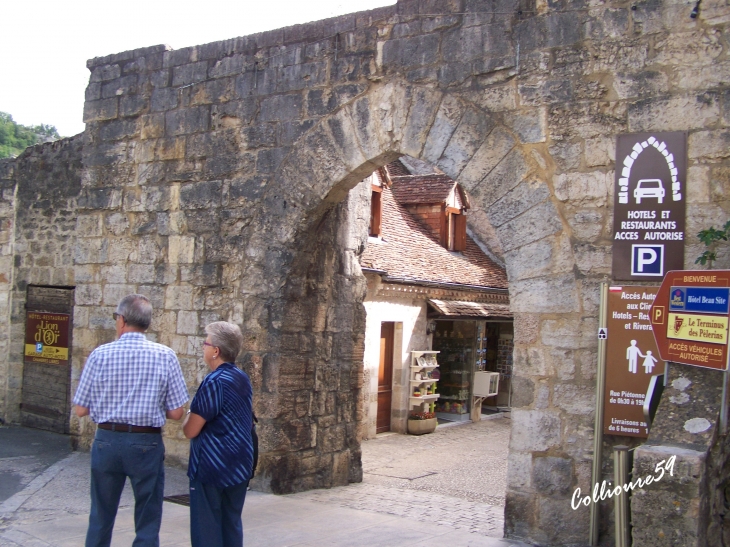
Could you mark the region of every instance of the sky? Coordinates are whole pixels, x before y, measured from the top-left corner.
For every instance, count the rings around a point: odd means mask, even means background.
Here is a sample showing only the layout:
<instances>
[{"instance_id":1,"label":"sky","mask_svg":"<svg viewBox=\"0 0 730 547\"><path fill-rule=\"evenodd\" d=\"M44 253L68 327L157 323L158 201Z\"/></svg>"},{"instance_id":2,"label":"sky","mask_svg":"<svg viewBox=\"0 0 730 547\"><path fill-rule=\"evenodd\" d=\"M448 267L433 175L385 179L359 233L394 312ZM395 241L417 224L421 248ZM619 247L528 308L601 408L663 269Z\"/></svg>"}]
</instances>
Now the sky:
<instances>
[{"instance_id":1,"label":"sky","mask_svg":"<svg viewBox=\"0 0 730 547\"><path fill-rule=\"evenodd\" d=\"M212 42L394 4L395 0L195 0L127 0L120 2L105 0L37 0L33 2L4 2L1 9L4 29L0 33L0 111L11 114L16 122L25 125L47 124L55 126L62 136L72 136L85 130L82 118L84 94L89 78L86 61L92 58L152 45L167 44L175 49Z\"/></svg>"}]
</instances>

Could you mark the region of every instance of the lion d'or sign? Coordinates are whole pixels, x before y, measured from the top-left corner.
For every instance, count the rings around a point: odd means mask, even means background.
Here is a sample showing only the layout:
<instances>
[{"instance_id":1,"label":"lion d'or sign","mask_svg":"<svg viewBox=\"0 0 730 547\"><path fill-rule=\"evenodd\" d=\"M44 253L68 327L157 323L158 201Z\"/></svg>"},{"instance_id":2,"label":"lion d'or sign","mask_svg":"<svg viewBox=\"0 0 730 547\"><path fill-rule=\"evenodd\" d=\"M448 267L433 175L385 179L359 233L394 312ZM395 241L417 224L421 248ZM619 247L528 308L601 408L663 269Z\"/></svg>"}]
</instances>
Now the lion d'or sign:
<instances>
[{"instance_id":1,"label":"lion d'or sign","mask_svg":"<svg viewBox=\"0 0 730 547\"><path fill-rule=\"evenodd\" d=\"M26 319L26 329L24 358L25 362L31 362L51 364L67 364L69 359L69 336L70 318L69 314L56 313L28 312Z\"/></svg>"},{"instance_id":2,"label":"lion d'or sign","mask_svg":"<svg viewBox=\"0 0 730 547\"><path fill-rule=\"evenodd\" d=\"M667 133L644 133L619 135L617 139L614 196L613 275L614 280L659 281L668 270L684 268L684 245L687 154L687 137L685 132Z\"/></svg>"}]
</instances>

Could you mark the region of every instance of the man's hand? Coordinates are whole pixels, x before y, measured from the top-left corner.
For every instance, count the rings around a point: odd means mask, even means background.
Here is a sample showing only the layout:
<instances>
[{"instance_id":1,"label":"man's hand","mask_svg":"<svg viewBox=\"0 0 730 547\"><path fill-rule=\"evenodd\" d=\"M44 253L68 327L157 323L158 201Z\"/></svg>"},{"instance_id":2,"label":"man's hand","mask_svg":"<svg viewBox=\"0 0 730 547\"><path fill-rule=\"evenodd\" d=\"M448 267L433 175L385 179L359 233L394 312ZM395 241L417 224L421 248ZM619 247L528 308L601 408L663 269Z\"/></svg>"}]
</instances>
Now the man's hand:
<instances>
[{"instance_id":1,"label":"man's hand","mask_svg":"<svg viewBox=\"0 0 730 547\"><path fill-rule=\"evenodd\" d=\"M168 419L175 420L180 420L183 416L185 411L183 406L173 410L167 410L166 412L166 416Z\"/></svg>"},{"instance_id":2,"label":"man's hand","mask_svg":"<svg viewBox=\"0 0 730 547\"><path fill-rule=\"evenodd\" d=\"M90 411L90 409L86 407L78 406L80 405L75 405L75 413L79 418L82 417L89 415Z\"/></svg>"}]
</instances>

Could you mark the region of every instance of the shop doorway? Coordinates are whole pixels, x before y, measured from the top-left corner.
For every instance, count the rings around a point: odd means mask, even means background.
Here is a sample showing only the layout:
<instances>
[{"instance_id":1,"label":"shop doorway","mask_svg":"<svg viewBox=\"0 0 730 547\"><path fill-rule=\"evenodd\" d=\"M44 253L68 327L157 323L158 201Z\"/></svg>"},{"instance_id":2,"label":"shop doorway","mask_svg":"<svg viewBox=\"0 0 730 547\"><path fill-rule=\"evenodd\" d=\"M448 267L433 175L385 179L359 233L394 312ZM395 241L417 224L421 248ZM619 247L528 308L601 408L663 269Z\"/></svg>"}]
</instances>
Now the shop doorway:
<instances>
[{"instance_id":1,"label":"shop doorway","mask_svg":"<svg viewBox=\"0 0 730 547\"><path fill-rule=\"evenodd\" d=\"M439 384L440 396L436 406L436 415L440 420L451 421L473 421L472 408L476 401L475 386L480 380L476 377L482 373L498 373L498 383L494 388L495 395L480 400L481 408L476 407L476 412L486 414L510 410L513 351L513 321L487 321L463 319L465 320L436 320L433 338L433 351L439 351L439 358L441 378Z\"/></svg>"},{"instance_id":2,"label":"shop doorway","mask_svg":"<svg viewBox=\"0 0 730 547\"><path fill-rule=\"evenodd\" d=\"M383 322L381 325L380 348L380 359L378 377L377 412L376 433L380 433L390 431L391 425L392 391L393 393L393 363L395 328L395 322Z\"/></svg>"}]
</instances>

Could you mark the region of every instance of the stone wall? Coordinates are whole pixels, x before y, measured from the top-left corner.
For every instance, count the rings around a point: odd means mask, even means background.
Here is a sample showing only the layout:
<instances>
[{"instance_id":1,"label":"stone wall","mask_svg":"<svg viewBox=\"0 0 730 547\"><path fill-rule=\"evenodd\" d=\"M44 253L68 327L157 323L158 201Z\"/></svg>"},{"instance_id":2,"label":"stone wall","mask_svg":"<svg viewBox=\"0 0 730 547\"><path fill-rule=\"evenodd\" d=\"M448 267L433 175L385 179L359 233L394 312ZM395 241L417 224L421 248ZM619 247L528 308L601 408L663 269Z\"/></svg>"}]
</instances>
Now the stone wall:
<instances>
[{"instance_id":1,"label":"stone wall","mask_svg":"<svg viewBox=\"0 0 730 547\"><path fill-rule=\"evenodd\" d=\"M728 485L727 455L728 436L719 431L719 415L724 374L720 371L673 363L669 367L669 378L646 443L635 451L633 477L659 476L655 466L675 455L674 473L667 472L659 481L633 492L631 502L632 541L634 546L721 547L730 529L730 521L726 519L726 493Z\"/></svg>"},{"instance_id":2,"label":"stone wall","mask_svg":"<svg viewBox=\"0 0 730 547\"><path fill-rule=\"evenodd\" d=\"M262 420L262 466L260 486L280 493L360 479L359 435L364 283L355 265L357 252L337 230L347 213L340 205L350 189L374 170L403 154L435 164L470 192L469 230L481 241L498 242L510 279L510 303L515 316L514 399L505 533L544 545L585 543L588 514L569 508L574 487L590 487L599 282L610 277L615 134L638 131L688 131L689 153L686 266L701 250L693 233L727 218L730 183L729 137L730 111L729 5L722 0L703 0L699 17L691 20L687 0L604 1L404 0L391 7L175 51L161 45L91 60L85 107L84 168L78 200L73 272L76 295L73 375L77 378L87 354L113 334L110 314L119 297L132 290L150 294L156 309L152 336L177 350L192 392L206 371L199 357L204 324L220 318L242 324L247 342L241 361L255 380L257 411ZM165 431L170 454L183 458L187 445L175 424ZM93 431L86 420L73 420L70 427L83 445ZM21 285L36 273L25 268L25 253L12 275Z\"/></svg>"},{"instance_id":3,"label":"stone wall","mask_svg":"<svg viewBox=\"0 0 730 547\"><path fill-rule=\"evenodd\" d=\"M81 151L83 144L83 134L74 137L29 148L16 159L0 161L0 176L3 186L3 197L2 230L2 282L4 312L0 317L6 328L2 329L0 373L7 386L1 396L6 398L2 414L7 422L19 422L23 368L26 293L28 285L61 286L74 286L74 258L77 228L77 200L81 187Z\"/></svg>"},{"instance_id":4,"label":"stone wall","mask_svg":"<svg viewBox=\"0 0 730 547\"><path fill-rule=\"evenodd\" d=\"M4 421L11 421L19 417L18 405L20 400L20 383L16 375L11 381L11 368L9 363L10 327L10 312L13 275L15 221L15 162L11 160L0 160L0 183L1 187L0 204L0 418ZM9 405L17 412L13 416L9 416Z\"/></svg>"}]
</instances>

